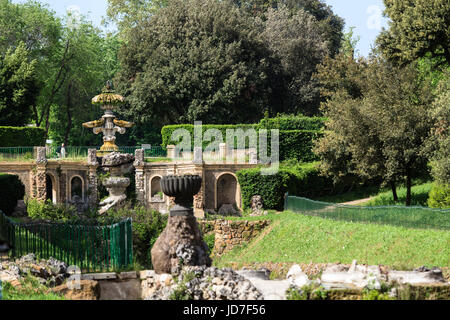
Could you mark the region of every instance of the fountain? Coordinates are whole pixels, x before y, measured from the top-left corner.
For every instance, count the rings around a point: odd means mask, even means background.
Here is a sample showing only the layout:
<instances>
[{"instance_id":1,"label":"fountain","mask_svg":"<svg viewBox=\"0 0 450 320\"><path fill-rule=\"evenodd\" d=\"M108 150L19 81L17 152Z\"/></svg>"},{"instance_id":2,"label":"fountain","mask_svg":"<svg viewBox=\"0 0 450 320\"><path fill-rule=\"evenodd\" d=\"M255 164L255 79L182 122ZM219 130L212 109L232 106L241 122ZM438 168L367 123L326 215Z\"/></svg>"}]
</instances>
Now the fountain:
<instances>
[{"instance_id":1,"label":"fountain","mask_svg":"<svg viewBox=\"0 0 450 320\"><path fill-rule=\"evenodd\" d=\"M113 112L116 106L123 103L124 99L121 95L115 94L112 83L108 81L105 87L100 95L98 95L92 99L92 104L96 105L100 105L101 109L106 111L100 120L83 123L83 127L93 129L94 134L104 133L103 139L104 143L97 154L99 156L107 155L111 152L116 152L120 150L115 143L116 139L115 135L117 131L121 134L125 134L126 128L130 128L134 126L134 123L121 120L117 120Z\"/></svg>"},{"instance_id":2,"label":"fountain","mask_svg":"<svg viewBox=\"0 0 450 320\"><path fill-rule=\"evenodd\" d=\"M92 99L93 105L100 105L101 109L106 111L102 119L85 123L84 122L83 127L92 129L95 134L103 133L103 144L99 151L97 151L97 156L101 158L101 167L112 175L108 178L101 182L109 192L109 197L100 203L100 207L99 214L101 215L111 208L121 206L126 199L125 191L130 184L130 179L123 176L126 173L130 172L133 167L134 155L119 153L119 148L116 144L116 131L123 135L126 131L126 128L134 127L134 123L121 120L117 120L113 112L116 106L122 104L124 99L121 95L115 94L112 84L109 80L101 94Z\"/></svg>"}]
</instances>

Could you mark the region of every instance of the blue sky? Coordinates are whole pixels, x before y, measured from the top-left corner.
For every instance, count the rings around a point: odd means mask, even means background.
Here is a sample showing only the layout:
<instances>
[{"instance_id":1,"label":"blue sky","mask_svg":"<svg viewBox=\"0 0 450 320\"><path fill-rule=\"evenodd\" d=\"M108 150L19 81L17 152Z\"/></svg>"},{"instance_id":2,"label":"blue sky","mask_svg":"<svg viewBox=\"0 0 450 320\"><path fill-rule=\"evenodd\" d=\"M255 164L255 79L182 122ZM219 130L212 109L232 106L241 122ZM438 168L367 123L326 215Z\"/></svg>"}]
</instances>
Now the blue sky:
<instances>
[{"instance_id":1,"label":"blue sky","mask_svg":"<svg viewBox=\"0 0 450 320\"><path fill-rule=\"evenodd\" d=\"M355 26L355 34L360 36L360 41L358 45L358 49L361 55L367 56L376 37L380 32L382 27L387 25L386 20L381 15L384 8L383 0L324 0L328 5L332 6L334 12L346 20L346 31L350 27ZM96 25L100 25L102 19L106 14L107 0L41 0L42 3L46 3L59 15L65 15L67 8L72 6L78 8L82 14L87 15ZM23 0L12 0L17 3L23 2Z\"/></svg>"}]
</instances>

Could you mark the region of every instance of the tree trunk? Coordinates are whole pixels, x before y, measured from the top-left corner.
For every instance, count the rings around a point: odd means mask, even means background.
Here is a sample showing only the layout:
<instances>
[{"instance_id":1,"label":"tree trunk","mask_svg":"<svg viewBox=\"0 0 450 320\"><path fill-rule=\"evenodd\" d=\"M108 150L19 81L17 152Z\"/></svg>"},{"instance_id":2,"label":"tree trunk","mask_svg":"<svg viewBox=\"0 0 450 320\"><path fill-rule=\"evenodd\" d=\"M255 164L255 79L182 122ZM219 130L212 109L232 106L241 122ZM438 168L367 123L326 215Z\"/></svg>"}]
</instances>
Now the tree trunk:
<instances>
[{"instance_id":1,"label":"tree trunk","mask_svg":"<svg viewBox=\"0 0 450 320\"><path fill-rule=\"evenodd\" d=\"M406 198L406 206L410 206L411 204L411 174L408 169L407 173L406 182L407 191Z\"/></svg>"},{"instance_id":2,"label":"tree trunk","mask_svg":"<svg viewBox=\"0 0 450 320\"><path fill-rule=\"evenodd\" d=\"M394 201L396 202L398 201L398 197L396 189L396 185L395 182L391 181L390 184L391 184L391 188L393 196Z\"/></svg>"}]
</instances>

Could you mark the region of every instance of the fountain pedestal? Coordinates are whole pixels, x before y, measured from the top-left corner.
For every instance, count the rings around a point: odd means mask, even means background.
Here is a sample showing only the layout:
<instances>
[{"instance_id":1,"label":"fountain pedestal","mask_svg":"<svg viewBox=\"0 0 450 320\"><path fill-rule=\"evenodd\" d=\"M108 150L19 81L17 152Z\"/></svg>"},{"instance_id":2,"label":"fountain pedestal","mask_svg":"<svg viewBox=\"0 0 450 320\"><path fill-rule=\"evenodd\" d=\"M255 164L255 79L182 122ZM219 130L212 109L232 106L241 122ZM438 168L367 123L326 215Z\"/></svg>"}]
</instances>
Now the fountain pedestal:
<instances>
[{"instance_id":1,"label":"fountain pedestal","mask_svg":"<svg viewBox=\"0 0 450 320\"><path fill-rule=\"evenodd\" d=\"M208 247L204 241L197 221L193 213L192 205L193 196L198 193L201 187L201 177L197 176L166 176L161 181L161 189L168 197L175 197L175 206L170 210L168 222L166 227L159 237L151 250L152 262L154 269L157 274L176 274L181 270L183 266L211 266L211 261Z\"/></svg>"}]
</instances>

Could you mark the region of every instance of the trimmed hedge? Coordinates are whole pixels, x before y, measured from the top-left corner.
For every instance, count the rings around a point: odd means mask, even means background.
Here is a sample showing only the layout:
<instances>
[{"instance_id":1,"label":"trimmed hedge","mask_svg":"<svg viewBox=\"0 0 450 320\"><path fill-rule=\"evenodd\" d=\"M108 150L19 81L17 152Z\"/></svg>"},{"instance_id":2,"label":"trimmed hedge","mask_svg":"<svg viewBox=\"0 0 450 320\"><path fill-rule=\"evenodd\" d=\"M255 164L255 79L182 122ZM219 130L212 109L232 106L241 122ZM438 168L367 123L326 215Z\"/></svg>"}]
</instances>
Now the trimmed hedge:
<instances>
[{"instance_id":1,"label":"trimmed hedge","mask_svg":"<svg viewBox=\"0 0 450 320\"><path fill-rule=\"evenodd\" d=\"M260 121L259 126L260 128L271 129L277 129L285 131L296 130L305 130L318 131L323 129L325 125L326 118L320 117L293 116L292 116L282 116L274 118L265 118Z\"/></svg>"},{"instance_id":2,"label":"trimmed hedge","mask_svg":"<svg viewBox=\"0 0 450 320\"><path fill-rule=\"evenodd\" d=\"M25 192L25 188L18 176L14 175L0 173L0 209L7 215L12 214L17 204L17 201L23 199Z\"/></svg>"},{"instance_id":3,"label":"trimmed hedge","mask_svg":"<svg viewBox=\"0 0 450 320\"><path fill-rule=\"evenodd\" d=\"M44 146L45 144L45 130L41 128L29 127L0 127L0 147L21 147Z\"/></svg>"},{"instance_id":4,"label":"trimmed hedge","mask_svg":"<svg viewBox=\"0 0 450 320\"><path fill-rule=\"evenodd\" d=\"M258 195L262 196L264 203L264 208L274 210L283 210L284 204L284 196L286 192L297 196L301 196L311 198L333 193L340 192L342 186L335 186L331 179L324 177L320 175L315 163L310 163L292 166L281 165L278 172L273 175L261 175L261 168L244 169L237 172L237 175L241 190L243 209L251 208L251 199L254 195Z\"/></svg>"},{"instance_id":5,"label":"trimmed hedge","mask_svg":"<svg viewBox=\"0 0 450 320\"><path fill-rule=\"evenodd\" d=\"M314 139L315 140L321 136L321 131L315 130L292 130L288 131L284 130L280 130L279 142L280 162L289 159L294 159L303 162L309 162L318 160L318 157L312 152ZM178 129L186 129L189 133L191 137L191 148L194 148L194 125L173 125L163 127L162 132L163 146L172 145L176 145L181 141L175 141L171 139L173 132ZM258 125L203 125L202 128L203 134L210 129L215 129L221 132L224 142L226 141L226 133L227 129L241 129L245 131L249 129L254 129L257 131L262 128ZM202 141L203 150L212 142ZM268 149L270 153L270 130L269 128L268 145ZM249 143L248 139L245 140L245 147L247 148ZM235 137L234 146L235 149L237 145L237 140ZM257 136L258 149L259 147L259 141Z\"/></svg>"}]
</instances>

